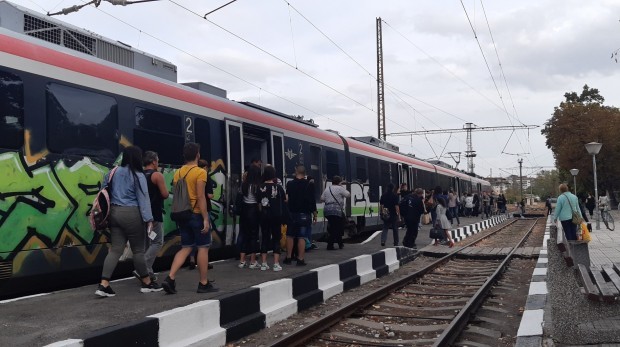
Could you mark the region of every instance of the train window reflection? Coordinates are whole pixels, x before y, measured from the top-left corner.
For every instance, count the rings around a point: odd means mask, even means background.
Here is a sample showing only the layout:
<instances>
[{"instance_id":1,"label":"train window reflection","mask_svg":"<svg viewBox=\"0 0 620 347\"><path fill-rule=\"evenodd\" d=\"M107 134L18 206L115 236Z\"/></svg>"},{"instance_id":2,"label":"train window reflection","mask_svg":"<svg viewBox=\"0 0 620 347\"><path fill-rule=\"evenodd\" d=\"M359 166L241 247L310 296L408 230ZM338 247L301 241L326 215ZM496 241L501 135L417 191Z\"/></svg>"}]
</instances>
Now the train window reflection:
<instances>
[{"instance_id":1,"label":"train window reflection","mask_svg":"<svg viewBox=\"0 0 620 347\"><path fill-rule=\"evenodd\" d=\"M157 152L161 163L166 164L179 165L183 164L182 152L185 142L183 130L183 121L181 116L158 111L141 107L135 107L135 115L136 127L134 130L134 144L140 147L144 151L153 151Z\"/></svg>"},{"instance_id":2,"label":"train window reflection","mask_svg":"<svg viewBox=\"0 0 620 347\"><path fill-rule=\"evenodd\" d=\"M53 83L48 83L46 87L47 131L47 145L52 152L65 154L94 156L101 157L115 157L118 153L118 109L116 100L111 97L81 89Z\"/></svg>"},{"instance_id":3,"label":"train window reflection","mask_svg":"<svg viewBox=\"0 0 620 347\"><path fill-rule=\"evenodd\" d=\"M17 149L21 147L23 143L23 100L24 96L22 80L18 76L4 71L0 71L0 148L13 149Z\"/></svg>"}]
</instances>

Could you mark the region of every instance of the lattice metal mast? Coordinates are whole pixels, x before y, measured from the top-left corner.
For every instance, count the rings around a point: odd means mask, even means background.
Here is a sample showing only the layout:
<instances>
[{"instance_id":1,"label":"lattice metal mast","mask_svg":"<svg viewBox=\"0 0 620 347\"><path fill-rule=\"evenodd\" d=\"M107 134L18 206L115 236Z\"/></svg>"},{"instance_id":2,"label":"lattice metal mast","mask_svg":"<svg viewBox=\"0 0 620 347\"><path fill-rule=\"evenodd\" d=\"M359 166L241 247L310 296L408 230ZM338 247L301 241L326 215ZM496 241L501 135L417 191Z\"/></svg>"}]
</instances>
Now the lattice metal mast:
<instances>
[{"instance_id":1,"label":"lattice metal mast","mask_svg":"<svg viewBox=\"0 0 620 347\"><path fill-rule=\"evenodd\" d=\"M475 126L473 123L466 123L464 127L464 128L467 132L466 142L467 148L466 153L465 151L465 156L467 159L467 169L469 173L474 173L474 167L473 159L476 155L475 151L473 151L473 147L472 138L471 134L472 130Z\"/></svg>"},{"instance_id":2,"label":"lattice metal mast","mask_svg":"<svg viewBox=\"0 0 620 347\"><path fill-rule=\"evenodd\" d=\"M384 86L383 58L382 39L382 22L380 17L376 17L376 21L377 43L377 99L378 105L377 109L378 123L378 138L385 141L387 136L386 135L385 103Z\"/></svg>"}]
</instances>

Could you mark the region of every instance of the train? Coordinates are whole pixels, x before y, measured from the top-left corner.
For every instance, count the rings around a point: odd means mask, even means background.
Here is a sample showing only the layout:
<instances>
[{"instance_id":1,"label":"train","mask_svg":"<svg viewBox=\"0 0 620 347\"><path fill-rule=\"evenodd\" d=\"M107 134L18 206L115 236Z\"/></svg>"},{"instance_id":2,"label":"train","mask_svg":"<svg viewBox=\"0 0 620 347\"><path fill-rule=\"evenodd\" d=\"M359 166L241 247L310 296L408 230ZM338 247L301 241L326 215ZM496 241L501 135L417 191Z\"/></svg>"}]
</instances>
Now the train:
<instances>
[{"instance_id":1,"label":"train","mask_svg":"<svg viewBox=\"0 0 620 347\"><path fill-rule=\"evenodd\" d=\"M343 176L351 196L346 203L346 214L355 226L353 233L378 229L382 223L378 215L378 199L388 183L430 188L439 185L445 189L452 188L461 193L491 190L489 182L463 172L440 166L401 153L377 138L351 138L320 128L314 124L252 103L238 102L102 59L90 54L2 27L0 31L0 187L0 298L7 298L61 288L71 282L92 283L98 280L108 248L108 234L95 232L89 227L88 216L92 202L100 188L104 174L117 163L123 147L132 145L158 152L163 175L171 183L174 170L182 164L182 147L187 142L201 143L201 157L209 162L209 179L215 183L212 214L216 226L211 253L214 259L227 257L234 253L238 225L231 206L245 168L253 158L275 166L278 178L285 182L292 179L296 165L304 165L315 181L317 201L333 175ZM165 241L155 265L158 269L165 269L180 245L177 227L166 214L164 224ZM131 262L121 262L116 272L117 277L131 272ZM323 218L312 230L316 238L326 231ZM171 197L165 203L165 210L169 210ZM318 203L320 217L323 206Z\"/></svg>"}]
</instances>

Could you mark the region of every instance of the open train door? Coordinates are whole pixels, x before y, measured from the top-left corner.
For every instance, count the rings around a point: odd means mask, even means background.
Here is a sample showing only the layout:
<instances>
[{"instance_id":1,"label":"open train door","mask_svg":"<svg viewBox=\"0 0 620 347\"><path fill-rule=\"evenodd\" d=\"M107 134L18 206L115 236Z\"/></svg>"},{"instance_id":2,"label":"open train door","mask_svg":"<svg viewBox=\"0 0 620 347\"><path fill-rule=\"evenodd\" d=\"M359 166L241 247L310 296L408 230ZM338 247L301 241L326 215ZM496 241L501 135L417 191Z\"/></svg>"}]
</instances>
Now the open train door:
<instances>
[{"instance_id":1,"label":"open train door","mask_svg":"<svg viewBox=\"0 0 620 347\"><path fill-rule=\"evenodd\" d=\"M225 193L228 209L228 211L225 222L227 226L226 233L226 245L231 245L235 244L239 231L238 224L239 217L234 215L233 210L236 195L240 187L242 178L244 158L243 145L243 127L241 123L228 120L225 121L226 129L226 141L227 159L226 164L227 174L226 189Z\"/></svg>"}]
</instances>

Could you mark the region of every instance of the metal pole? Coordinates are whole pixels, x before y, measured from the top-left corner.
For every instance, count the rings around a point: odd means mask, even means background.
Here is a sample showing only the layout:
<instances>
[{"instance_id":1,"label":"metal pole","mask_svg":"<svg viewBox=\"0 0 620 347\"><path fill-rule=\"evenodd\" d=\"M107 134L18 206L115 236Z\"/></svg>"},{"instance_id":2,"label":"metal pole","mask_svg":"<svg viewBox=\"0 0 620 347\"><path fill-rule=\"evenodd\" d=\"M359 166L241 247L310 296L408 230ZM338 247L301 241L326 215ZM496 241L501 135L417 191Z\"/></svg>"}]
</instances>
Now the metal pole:
<instances>
[{"instance_id":1,"label":"metal pole","mask_svg":"<svg viewBox=\"0 0 620 347\"><path fill-rule=\"evenodd\" d=\"M593 160L594 178L595 201L596 210L595 214L596 222L596 227L595 225L596 230L600 230L600 214L598 198L597 174L595 155L594 153L592 156Z\"/></svg>"},{"instance_id":2,"label":"metal pole","mask_svg":"<svg viewBox=\"0 0 620 347\"><path fill-rule=\"evenodd\" d=\"M573 175L574 185L574 192L575 196L577 195L576 190L576 177L577 176Z\"/></svg>"}]
</instances>

